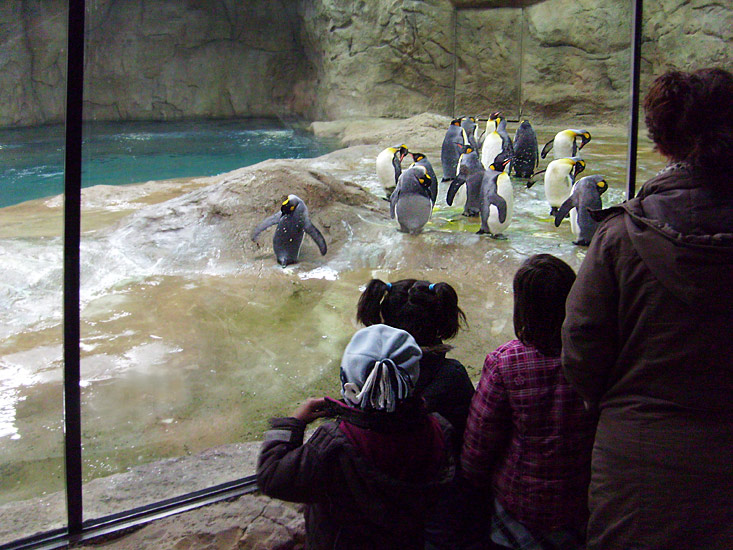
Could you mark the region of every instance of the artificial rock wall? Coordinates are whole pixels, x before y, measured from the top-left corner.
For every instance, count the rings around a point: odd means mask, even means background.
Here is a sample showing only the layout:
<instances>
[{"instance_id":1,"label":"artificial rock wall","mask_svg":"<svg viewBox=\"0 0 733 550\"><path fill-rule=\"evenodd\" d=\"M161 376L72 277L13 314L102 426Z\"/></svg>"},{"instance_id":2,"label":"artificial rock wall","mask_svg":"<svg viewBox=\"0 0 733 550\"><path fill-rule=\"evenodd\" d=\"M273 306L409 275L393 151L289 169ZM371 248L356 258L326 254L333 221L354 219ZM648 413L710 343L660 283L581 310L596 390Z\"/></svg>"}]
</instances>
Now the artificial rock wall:
<instances>
[{"instance_id":1,"label":"artificial rock wall","mask_svg":"<svg viewBox=\"0 0 733 550\"><path fill-rule=\"evenodd\" d=\"M87 0L85 117L100 120L161 120L194 117L296 117L312 120L375 116L401 117L423 112L485 115L495 109L545 122L571 121L625 123L629 89L631 0L251 0ZM64 96L66 3L60 0L5 0L0 8L0 126L20 126L62 121ZM661 0L645 3L642 86L668 68L690 69L712 65L730 68L733 51L733 9L728 2L709 0Z\"/></svg>"}]
</instances>

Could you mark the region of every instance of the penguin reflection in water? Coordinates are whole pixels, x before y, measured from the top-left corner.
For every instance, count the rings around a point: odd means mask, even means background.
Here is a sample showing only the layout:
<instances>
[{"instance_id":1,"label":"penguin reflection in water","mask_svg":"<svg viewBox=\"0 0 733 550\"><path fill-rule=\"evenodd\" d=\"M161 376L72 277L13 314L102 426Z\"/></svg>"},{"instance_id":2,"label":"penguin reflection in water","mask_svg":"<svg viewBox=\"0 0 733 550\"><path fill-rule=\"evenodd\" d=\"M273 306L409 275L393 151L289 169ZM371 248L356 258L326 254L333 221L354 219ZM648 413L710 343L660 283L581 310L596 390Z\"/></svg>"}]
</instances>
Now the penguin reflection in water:
<instances>
[{"instance_id":1,"label":"penguin reflection in water","mask_svg":"<svg viewBox=\"0 0 733 550\"><path fill-rule=\"evenodd\" d=\"M437 194L437 183L433 184L433 177L429 174L426 166L415 163L401 174L396 188L390 197L390 217L397 220L400 231L414 235L419 234L430 219L435 199L434 193Z\"/></svg>"},{"instance_id":2,"label":"penguin reflection in water","mask_svg":"<svg viewBox=\"0 0 733 550\"><path fill-rule=\"evenodd\" d=\"M588 246L598 226L598 222L593 219L590 211L603 209L601 195L609 188L604 176L598 175L584 177L573 185L571 195L560 207L555 217L555 226L559 227L563 219L569 214L572 231L576 238L574 244L582 246Z\"/></svg>"},{"instance_id":3,"label":"penguin reflection in water","mask_svg":"<svg viewBox=\"0 0 733 550\"><path fill-rule=\"evenodd\" d=\"M297 262L305 232L312 238L319 248L321 255L325 255L327 251L327 246L324 238L320 231L312 224L306 205L297 195L290 194L282 204L279 212L268 217L255 227L250 238L255 241L261 232L273 225L277 225L273 239L273 247L277 261L283 267Z\"/></svg>"}]
</instances>

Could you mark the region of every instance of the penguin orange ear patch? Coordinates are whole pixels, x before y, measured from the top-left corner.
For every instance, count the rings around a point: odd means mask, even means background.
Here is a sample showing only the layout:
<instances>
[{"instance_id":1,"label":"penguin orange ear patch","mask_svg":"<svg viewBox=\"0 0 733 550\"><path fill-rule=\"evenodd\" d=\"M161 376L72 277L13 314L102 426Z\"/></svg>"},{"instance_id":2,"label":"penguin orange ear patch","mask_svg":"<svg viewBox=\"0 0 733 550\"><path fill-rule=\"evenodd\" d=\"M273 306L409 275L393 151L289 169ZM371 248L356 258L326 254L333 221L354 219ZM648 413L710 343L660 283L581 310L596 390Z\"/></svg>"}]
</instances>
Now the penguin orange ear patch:
<instances>
[{"instance_id":1,"label":"penguin orange ear patch","mask_svg":"<svg viewBox=\"0 0 733 550\"><path fill-rule=\"evenodd\" d=\"M282 203L283 206L287 205L289 201L289 199L285 199Z\"/></svg>"}]
</instances>

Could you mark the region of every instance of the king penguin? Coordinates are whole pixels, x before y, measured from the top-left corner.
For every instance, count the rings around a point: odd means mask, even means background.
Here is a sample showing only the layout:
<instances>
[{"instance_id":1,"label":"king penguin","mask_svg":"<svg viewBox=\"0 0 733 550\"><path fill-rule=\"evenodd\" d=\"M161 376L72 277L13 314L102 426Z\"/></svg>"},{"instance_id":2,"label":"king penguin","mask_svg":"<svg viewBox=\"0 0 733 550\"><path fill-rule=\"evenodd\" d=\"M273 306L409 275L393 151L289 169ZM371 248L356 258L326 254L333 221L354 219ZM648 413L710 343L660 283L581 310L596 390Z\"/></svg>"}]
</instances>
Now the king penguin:
<instances>
[{"instance_id":1,"label":"king penguin","mask_svg":"<svg viewBox=\"0 0 733 550\"><path fill-rule=\"evenodd\" d=\"M520 178L530 179L539 163L538 139L535 132L528 120L523 120L517 129L515 133L513 146L514 150L514 156L512 165L515 175Z\"/></svg>"},{"instance_id":2,"label":"king penguin","mask_svg":"<svg viewBox=\"0 0 733 550\"><path fill-rule=\"evenodd\" d=\"M390 189L394 188L402 171L401 167L401 163L404 157L408 154L408 150L407 146L403 144L386 148L379 153L376 160L376 170L379 181L385 189Z\"/></svg>"},{"instance_id":3,"label":"king penguin","mask_svg":"<svg viewBox=\"0 0 733 550\"><path fill-rule=\"evenodd\" d=\"M459 159L458 173L456 178L452 181L447 193L446 202L451 207L461 186L465 183L466 187L466 196L464 210L462 215L470 217L477 216L480 212L480 198L481 184L485 171L476 151L470 145L462 148L462 153Z\"/></svg>"},{"instance_id":4,"label":"king penguin","mask_svg":"<svg viewBox=\"0 0 733 550\"><path fill-rule=\"evenodd\" d=\"M431 186L431 178L427 173L427 167L415 164L401 174L396 188L390 198L390 217L397 220L401 231L414 235L419 234L430 219L432 212L433 204L430 190Z\"/></svg>"},{"instance_id":5,"label":"king penguin","mask_svg":"<svg viewBox=\"0 0 733 550\"><path fill-rule=\"evenodd\" d=\"M492 113L487 121L486 130L483 137L483 141L481 151L481 162L485 168L492 164L498 154L502 152L503 148L503 138L497 130L502 120L498 113Z\"/></svg>"},{"instance_id":6,"label":"king penguin","mask_svg":"<svg viewBox=\"0 0 733 550\"><path fill-rule=\"evenodd\" d=\"M550 215L554 216L557 212L559 208L569 196L576 177L585 167L585 162L579 157L572 157L553 160L547 167L544 176L545 196L551 208Z\"/></svg>"},{"instance_id":7,"label":"king penguin","mask_svg":"<svg viewBox=\"0 0 733 550\"><path fill-rule=\"evenodd\" d=\"M433 206L437 200L438 186L438 182L437 177L431 164L427 158L423 153L411 153L413 160L413 164L409 167L416 166L422 166L425 168L426 172L430 179L430 187L429 189Z\"/></svg>"},{"instance_id":8,"label":"king penguin","mask_svg":"<svg viewBox=\"0 0 733 550\"><path fill-rule=\"evenodd\" d=\"M604 176L598 175L584 177L574 184L570 196L563 203L555 216L555 226L559 227L563 219L569 214L570 218L571 230L576 238L574 244L582 246L588 246L598 226L598 222L591 217L590 210L600 210L602 206L601 195L609 188Z\"/></svg>"},{"instance_id":9,"label":"king penguin","mask_svg":"<svg viewBox=\"0 0 733 550\"><path fill-rule=\"evenodd\" d=\"M277 261L283 267L297 262L305 232L312 238L319 248L321 255L325 255L327 251L327 246L323 235L312 223L305 203L296 195L290 194L281 205L280 211L264 220L256 226L250 238L255 241L261 232L273 225L277 225L273 239L273 247Z\"/></svg>"},{"instance_id":10,"label":"king penguin","mask_svg":"<svg viewBox=\"0 0 733 550\"><path fill-rule=\"evenodd\" d=\"M511 161L505 154L499 154L496 160L486 171L481 184L481 228L477 234L488 234L493 238L502 239L504 230L510 225L513 214L513 191L511 179L508 172L508 167Z\"/></svg>"},{"instance_id":11,"label":"king penguin","mask_svg":"<svg viewBox=\"0 0 733 550\"><path fill-rule=\"evenodd\" d=\"M551 149L555 159L575 157L578 153L591 139L591 135L587 130L573 129L567 129L557 133L553 140L548 141L544 146L541 153L541 158L545 158ZM581 143L578 147L576 138L581 137Z\"/></svg>"},{"instance_id":12,"label":"king penguin","mask_svg":"<svg viewBox=\"0 0 733 550\"><path fill-rule=\"evenodd\" d=\"M465 131L461 125L462 118L457 118L452 120L444 138L441 149L441 159L443 174L442 181L450 181L456 178L458 162L460 155L460 148L469 143L468 137Z\"/></svg>"},{"instance_id":13,"label":"king penguin","mask_svg":"<svg viewBox=\"0 0 733 550\"><path fill-rule=\"evenodd\" d=\"M461 127L465 130L468 142L474 149L478 151L477 132L478 126L476 117L472 116L465 116L461 118Z\"/></svg>"}]
</instances>

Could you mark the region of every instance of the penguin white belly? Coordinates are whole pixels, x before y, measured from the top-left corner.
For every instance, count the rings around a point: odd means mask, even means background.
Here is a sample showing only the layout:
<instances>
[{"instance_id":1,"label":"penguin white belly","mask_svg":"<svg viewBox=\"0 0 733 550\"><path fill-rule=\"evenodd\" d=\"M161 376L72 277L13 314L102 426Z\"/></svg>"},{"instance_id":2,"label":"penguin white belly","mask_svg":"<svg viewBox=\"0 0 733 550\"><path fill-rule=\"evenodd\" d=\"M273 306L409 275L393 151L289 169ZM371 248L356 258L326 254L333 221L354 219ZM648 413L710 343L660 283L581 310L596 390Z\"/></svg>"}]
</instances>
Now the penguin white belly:
<instances>
[{"instance_id":1,"label":"penguin white belly","mask_svg":"<svg viewBox=\"0 0 733 550\"><path fill-rule=\"evenodd\" d=\"M573 157L573 146L575 138L562 133L555 137L553 144L553 154L555 159Z\"/></svg>"},{"instance_id":2,"label":"penguin white belly","mask_svg":"<svg viewBox=\"0 0 733 550\"><path fill-rule=\"evenodd\" d=\"M506 228L510 225L513 214L513 190L510 177L506 173L498 178L497 187L497 194L505 200L507 209L505 222L499 223L499 216L497 207L490 204L489 213L488 225L492 234L497 235L503 233Z\"/></svg>"},{"instance_id":3,"label":"penguin white belly","mask_svg":"<svg viewBox=\"0 0 733 550\"><path fill-rule=\"evenodd\" d=\"M545 173L545 178L544 183L546 199L551 207L559 208L565 200L569 197L571 192L572 182L567 173L567 169L560 167L548 166L548 170Z\"/></svg>"},{"instance_id":4,"label":"penguin white belly","mask_svg":"<svg viewBox=\"0 0 733 550\"><path fill-rule=\"evenodd\" d=\"M389 150L385 150L380 152L376 160L376 170L378 178L383 187L393 187L395 184L395 170L392 164L393 153Z\"/></svg>"},{"instance_id":5,"label":"penguin white belly","mask_svg":"<svg viewBox=\"0 0 733 550\"><path fill-rule=\"evenodd\" d=\"M410 195L399 200L395 207L395 217L402 229L412 234L418 234L430 219L432 214L432 203L430 199L421 195Z\"/></svg>"},{"instance_id":6,"label":"penguin white belly","mask_svg":"<svg viewBox=\"0 0 733 550\"><path fill-rule=\"evenodd\" d=\"M500 135L495 131L486 137L482 146L481 157L481 161L485 169L494 162L494 160L498 154L502 152L502 140Z\"/></svg>"},{"instance_id":7,"label":"penguin white belly","mask_svg":"<svg viewBox=\"0 0 733 550\"><path fill-rule=\"evenodd\" d=\"M571 230L574 235L577 239L580 233L580 228L578 222L578 213L577 208L573 207L569 213Z\"/></svg>"}]
</instances>

